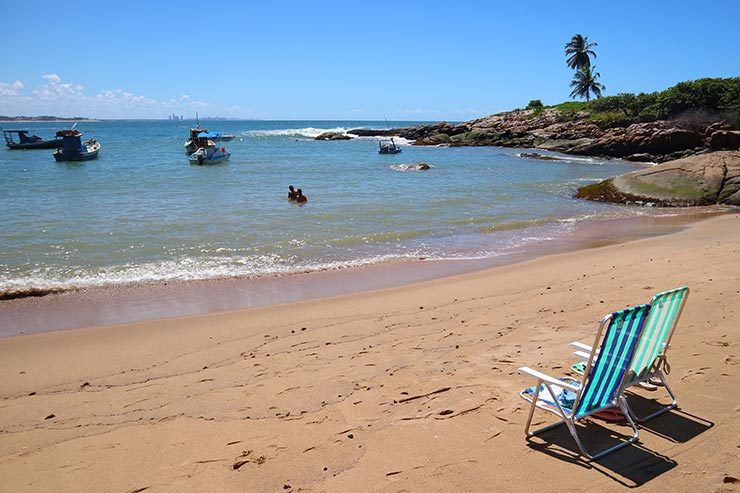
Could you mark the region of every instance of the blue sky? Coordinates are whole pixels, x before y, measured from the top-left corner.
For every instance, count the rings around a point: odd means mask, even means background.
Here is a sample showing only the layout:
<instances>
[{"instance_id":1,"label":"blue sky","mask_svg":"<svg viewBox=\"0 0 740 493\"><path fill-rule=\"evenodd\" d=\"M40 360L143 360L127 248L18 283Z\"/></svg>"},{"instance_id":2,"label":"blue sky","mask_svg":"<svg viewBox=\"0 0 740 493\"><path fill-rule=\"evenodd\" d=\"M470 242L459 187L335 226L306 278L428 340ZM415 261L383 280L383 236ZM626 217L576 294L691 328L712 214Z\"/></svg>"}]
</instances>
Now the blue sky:
<instances>
[{"instance_id":1,"label":"blue sky","mask_svg":"<svg viewBox=\"0 0 740 493\"><path fill-rule=\"evenodd\" d=\"M222 1L218 2L162 1L92 2L69 0L62 2L13 2L2 0L4 60L0 69L0 114L83 116L102 118L164 118L170 113L269 119L333 119L464 120L525 105L532 98L551 104L567 100L572 71L565 66L562 46L577 32L598 43L596 65L609 94L660 90L681 81L705 77L740 76L740 0L694 2L672 1L569 2L535 1L502 2L450 1L343 2Z\"/></svg>"}]
</instances>

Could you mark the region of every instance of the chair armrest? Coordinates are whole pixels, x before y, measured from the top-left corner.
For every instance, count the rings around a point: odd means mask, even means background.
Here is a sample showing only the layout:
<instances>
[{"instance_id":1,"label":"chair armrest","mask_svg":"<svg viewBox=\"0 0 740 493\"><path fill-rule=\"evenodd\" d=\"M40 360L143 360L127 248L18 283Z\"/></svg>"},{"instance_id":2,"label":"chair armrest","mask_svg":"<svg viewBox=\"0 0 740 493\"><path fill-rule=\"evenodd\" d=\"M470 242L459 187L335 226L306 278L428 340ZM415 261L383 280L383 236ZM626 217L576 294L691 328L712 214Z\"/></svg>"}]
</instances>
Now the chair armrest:
<instances>
[{"instance_id":1,"label":"chair armrest","mask_svg":"<svg viewBox=\"0 0 740 493\"><path fill-rule=\"evenodd\" d=\"M576 351L572 353L573 356L580 359L587 362L591 355L590 352L578 351Z\"/></svg>"},{"instance_id":2,"label":"chair armrest","mask_svg":"<svg viewBox=\"0 0 740 493\"><path fill-rule=\"evenodd\" d=\"M580 342L575 341L570 343L569 342L569 346L575 349L583 351L588 353L592 352L592 347L588 345L584 344Z\"/></svg>"},{"instance_id":3,"label":"chair armrest","mask_svg":"<svg viewBox=\"0 0 740 493\"><path fill-rule=\"evenodd\" d=\"M528 367L522 367L517 370L522 373L525 373L541 381L546 382L552 385L578 392L579 388L576 386L550 376L535 370Z\"/></svg>"}]
</instances>

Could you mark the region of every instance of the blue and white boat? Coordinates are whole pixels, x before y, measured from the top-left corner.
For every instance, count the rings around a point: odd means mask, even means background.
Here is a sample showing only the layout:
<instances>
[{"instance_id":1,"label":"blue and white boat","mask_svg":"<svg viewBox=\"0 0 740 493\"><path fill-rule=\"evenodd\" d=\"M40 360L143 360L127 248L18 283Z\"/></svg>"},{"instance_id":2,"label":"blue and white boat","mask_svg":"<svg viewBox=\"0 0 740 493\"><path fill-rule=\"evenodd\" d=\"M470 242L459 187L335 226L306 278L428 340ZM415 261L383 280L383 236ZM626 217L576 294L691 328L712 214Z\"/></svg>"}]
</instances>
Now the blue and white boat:
<instances>
[{"instance_id":1,"label":"blue and white boat","mask_svg":"<svg viewBox=\"0 0 740 493\"><path fill-rule=\"evenodd\" d=\"M379 147L378 154L396 154L402 152L402 149L394 142L393 137L389 139L383 139L378 142Z\"/></svg>"},{"instance_id":2,"label":"blue and white boat","mask_svg":"<svg viewBox=\"0 0 740 493\"><path fill-rule=\"evenodd\" d=\"M224 147L218 147L213 140L214 133L202 132L196 135L195 143L198 149L190 155L190 164L204 165L215 164L229 160L231 153Z\"/></svg>"},{"instance_id":3,"label":"blue and white boat","mask_svg":"<svg viewBox=\"0 0 740 493\"><path fill-rule=\"evenodd\" d=\"M56 136L62 140L61 147L56 150L54 157L57 162L66 161L84 161L97 159L101 145L95 139L91 139L83 143L81 139L82 134L78 130L72 129L62 130L56 132Z\"/></svg>"}]
</instances>

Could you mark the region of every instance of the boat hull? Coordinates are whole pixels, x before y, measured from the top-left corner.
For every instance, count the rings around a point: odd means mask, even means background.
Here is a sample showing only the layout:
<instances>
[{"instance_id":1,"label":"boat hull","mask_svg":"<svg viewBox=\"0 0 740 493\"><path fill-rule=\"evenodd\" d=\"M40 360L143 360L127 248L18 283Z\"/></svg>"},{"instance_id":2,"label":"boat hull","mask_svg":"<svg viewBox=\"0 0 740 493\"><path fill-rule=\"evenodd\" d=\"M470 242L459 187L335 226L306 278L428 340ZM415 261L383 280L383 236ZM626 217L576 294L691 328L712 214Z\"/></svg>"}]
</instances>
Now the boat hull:
<instances>
[{"instance_id":1,"label":"boat hull","mask_svg":"<svg viewBox=\"0 0 740 493\"><path fill-rule=\"evenodd\" d=\"M198 148L198 146L193 141L189 141L185 143L185 152L189 155L195 152Z\"/></svg>"},{"instance_id":2,"label":"boat hull","mask_svg":"<svg viewBox=\"0 0 740 493\"><path fill-rule=\"evenodd\" d=\"M230 154L213 158L204 158L200 161L196 156L195 158L191 157L190 159L190 163L196 165L210 165L222 163L228 161L230 158Z\"/></svg>"},{"instance_id":3,"label":"boat hull","mask_svg":"<svg viewBox=\"0 0 740 493\"><path fill-rule=\"evenodd\" d=\"M380 154L397 154L402 152L403 151L399 148L395 148L397 149L390 149L388 150L382 149L377 152Z\"/></svg>"},{"instance_id":4,"label":"boat hull","mask_svg":"<svg viewBox=\"0 0 740 493\"><path fill-rule=\"evenodd\" d=\"M9 149L18 150L41 149L56 149L62 147L62 139L57 140L43 141L36 142L22 143L8 143L6 144Z\"/></svg>"},{"instance_id":5,"label":"boat hull","mask_svg":"<svg viewBox=\"0 0 740 493\"><path fill-rule=\"evenodd\" d=\"M100 147L99 143L95 142L94 144L86 145L87 151L73 151L65 152L61 149L59 149L54 153L54 157L57 162L74 162L94 160L98 158Z\"/></svg>"}]
</instances>

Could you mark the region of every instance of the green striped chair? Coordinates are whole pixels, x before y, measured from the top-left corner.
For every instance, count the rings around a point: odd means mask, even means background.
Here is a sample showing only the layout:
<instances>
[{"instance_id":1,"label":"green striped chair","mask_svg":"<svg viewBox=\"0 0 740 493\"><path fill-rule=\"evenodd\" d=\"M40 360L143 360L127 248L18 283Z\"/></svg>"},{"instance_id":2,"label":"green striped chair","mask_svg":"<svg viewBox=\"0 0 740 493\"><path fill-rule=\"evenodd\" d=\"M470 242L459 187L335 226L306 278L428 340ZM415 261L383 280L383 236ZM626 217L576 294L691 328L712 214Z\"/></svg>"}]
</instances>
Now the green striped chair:
<instances>
[{"instance_id":1,"label":"green striped chair","mask_svg":"<svg viewBox=\"0 0 740 493\"><path fill-rule=\"evenodd\" d=\"M643 422L676 408L678 404L677 399L667 382L666 375L670 370L666 355L673 334L689 294L689 288L685 286L655 294L650 303L651 308L642 335L635 351L635 355L630 366L628 377L625 383L625 388L653 379L660 381L672 399L671 404L663 407L657 411L644 417L638 417L632 408L628 404L628 409L632 418L639 422ZM579 343L570 343L573 348L581 349L573 354L583 360L570 367L576 372L583 374L591 350L589 346Z\"/></svg>"},{"instance_id":2,"label":"green striped chair","mask_svg":"<svg viewBox=\"0 0 740 493\"><path fill-rule=\"evenodd\" d=\"M565 378L557 379L527 367L519 368L519 372L530 375L537 380L537 384L520 392L520 396L532 404L525 428L525 433L528 439L535 435L565 423L581 452L590 459L594 460L636 441L638 437L638 431L634 422L627 411L623 390L634 354L650 310L650 305L641 305L613 313L603 318L600 324L591 353L588 358L581 379ZM632 437L613 446L594 454L588 452L579 438L576 423L580 420L597 412L613 407L619 407L626 416L634 433ZM559 416L560 421L530 432L530 426L536 407Z\"/></svg>"}]
</instances>

